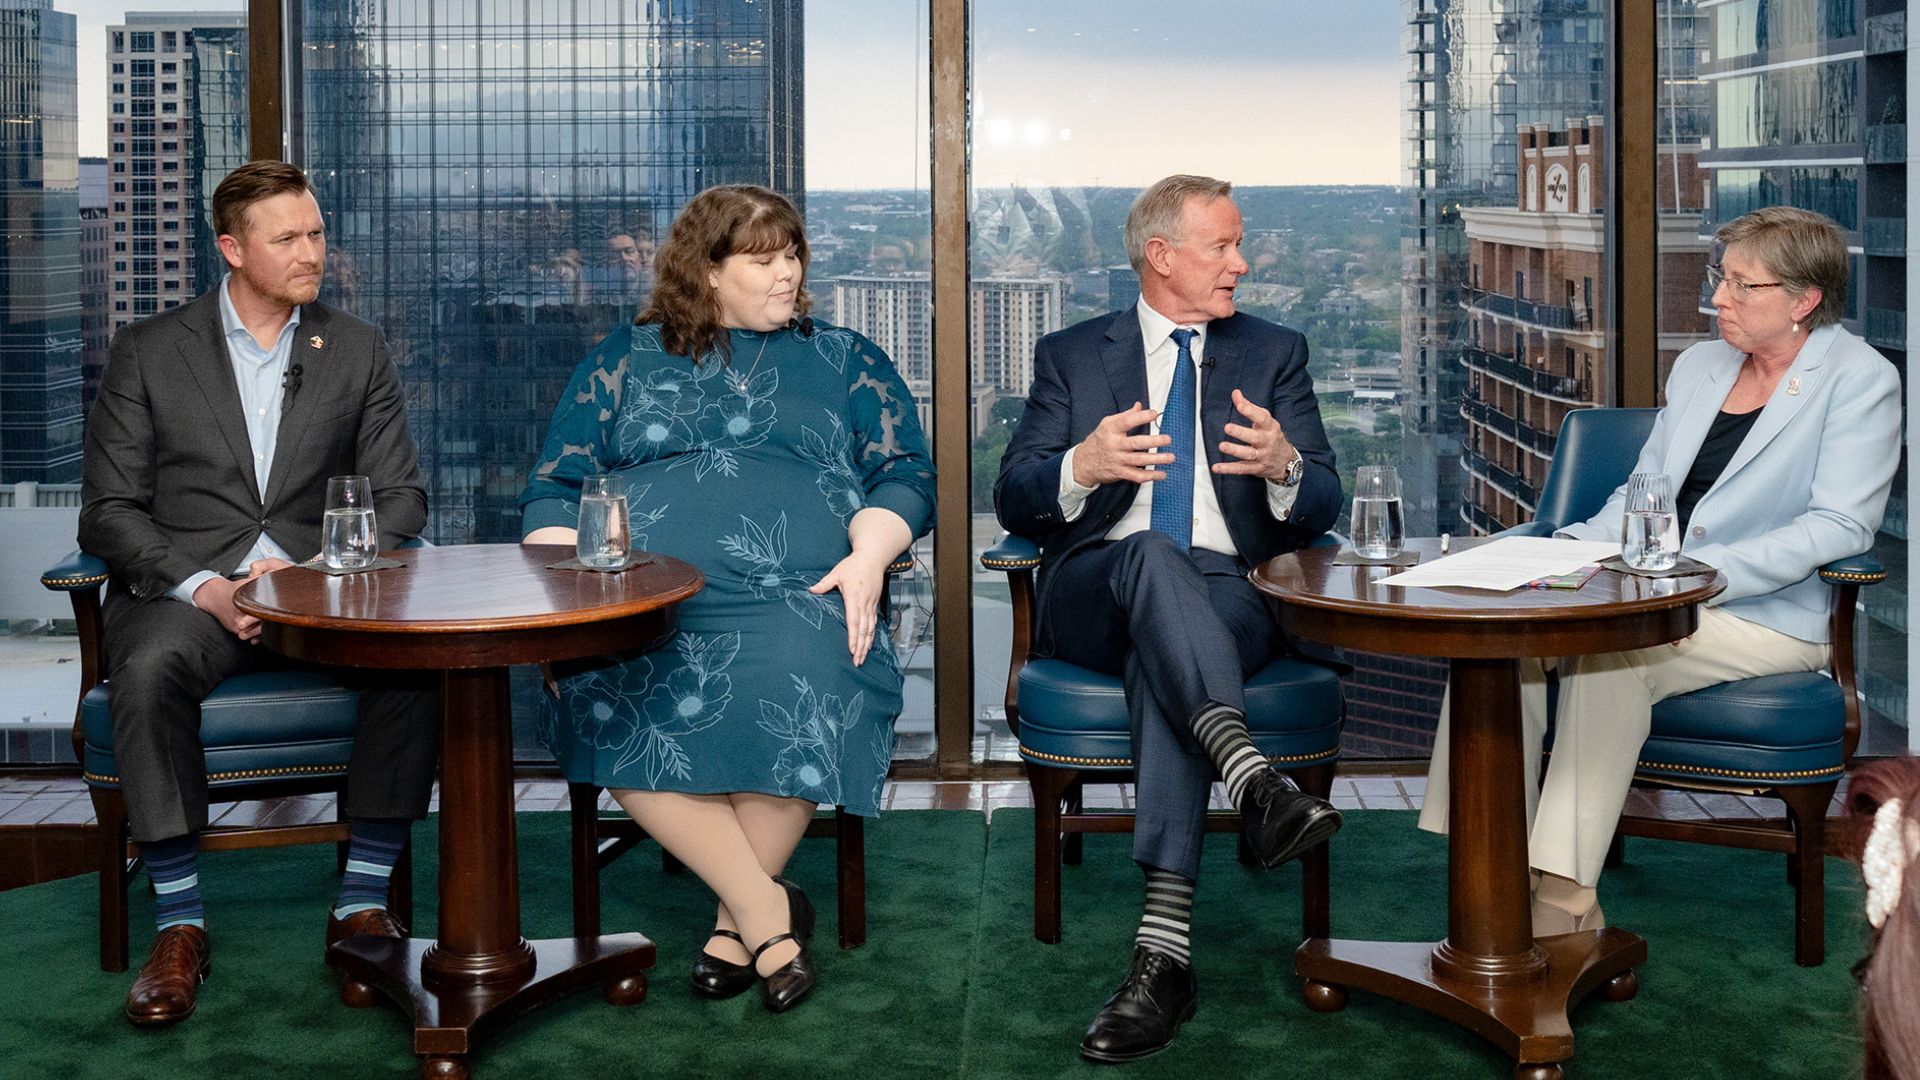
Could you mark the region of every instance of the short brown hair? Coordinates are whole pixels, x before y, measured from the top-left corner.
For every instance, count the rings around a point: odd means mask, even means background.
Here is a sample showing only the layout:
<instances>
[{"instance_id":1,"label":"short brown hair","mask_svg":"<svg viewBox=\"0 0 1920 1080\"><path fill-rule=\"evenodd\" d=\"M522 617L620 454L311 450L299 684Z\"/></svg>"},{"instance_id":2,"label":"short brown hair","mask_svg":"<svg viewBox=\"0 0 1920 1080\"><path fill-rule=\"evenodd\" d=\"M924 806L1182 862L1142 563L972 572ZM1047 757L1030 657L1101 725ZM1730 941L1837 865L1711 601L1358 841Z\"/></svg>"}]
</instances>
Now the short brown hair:
<instances>
[{"instance_id":1,"label":"short brown hair","mask_svg":"<svg viewBox=\"0 0 1920 1080\"><path fill-rule=\"evenodd\" d=\"M741 184L712 187L694 196L676 217L655 253L655 286L648 305L635 320L637 324L659 323L663 346L669 354L690 356L697 364L708 351L719 350L724 360L730 358L730 340L722 321L717 294L707 278L711 269L731 255L776 252L794 245L802 266L802 284L810 256L801 216L791 201L773 190L756 185ZM804 315L810 308L811 298L803 286L797 291L795 315Z\"/></svg>"},{"instance_id":2,"label":"short brown hair","mask_svg":"<svg viewBox=\"0 0 1920 1080\"><path fill-rule=\"evenodd\" d=\"M1842 320L1850 269L1845 234L1833 220L1816 212L1790 207L1766 207L1741 216L1720 227L1714 237L1725 247L1740 246L1743 254L1756 260L1796 296L1812 288L1821 289L1821 303L1800 322L1810 331Z\"/></svg>"},{"instance_id":3,"label":"short brown hair","mask_svg":"<svg viewBox=\"0 0 1920 1080\"><path fill-rule=\"evenodd\" d=\"M270 160L255 160L233 170L218 185L212 198L212 223L216 235L243 236L247 225L246 211L251 205L268 198L288 192L313 192L312 187L305 173L291 164Z\"/></svg>"},{"instance_id":4,"label":"short brown hair","mask_svg":"<svg viewBox=\"0 0 1920 1080\"><path fill-rule=\"evenodd\" d=\"M1230 195L1232 186L1230 182L1197 175L1177 174L1158 181L1136 198L1131 207L1125 225L1124 241L1129 260L1136 273L1145 274L1145 246L1156 235L1174 242L1178 240L1185 203L1191 197L1201 197L1209 201Z\"/></svg>"}]
</instances>

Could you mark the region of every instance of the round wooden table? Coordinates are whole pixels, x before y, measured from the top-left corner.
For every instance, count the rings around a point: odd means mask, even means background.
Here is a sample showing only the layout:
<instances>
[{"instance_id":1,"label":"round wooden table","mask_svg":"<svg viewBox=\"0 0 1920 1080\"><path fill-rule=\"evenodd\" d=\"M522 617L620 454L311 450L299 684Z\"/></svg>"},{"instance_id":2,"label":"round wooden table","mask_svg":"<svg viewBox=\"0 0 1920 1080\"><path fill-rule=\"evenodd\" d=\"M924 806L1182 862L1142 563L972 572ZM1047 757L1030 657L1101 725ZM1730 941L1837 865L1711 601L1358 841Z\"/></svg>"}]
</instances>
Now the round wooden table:
<instances>
[{"instance_id":1,"label":"round wooden table","mask_svg":"<svg viewBox=\"0 0 1920 1080\"><path fill-rule=\"evenodd\" d=\"M1631 997L1638 987L1632 969L1647 958L1643 939L1615 927L1536 940L1531 933L1518 658L1572 656L1643 648L1684 638L1698 626L1697 606L1726 588L1719 573L1653 579L1602 570L1578 590L1522 589L1510 593L1378 585L1397 568L1334 565L1339 549L1329 545L1275 558L1252 572L1254 586L1282 602L1280 620L1286 631L1314 641L1367 651L1449 658L1452 695L1450 719L1448 937L1435 944L1309 938L1294 956L1310 1007L1329 1012L1344 1007L1347 987L1362 988L1424 1008L1483 1035L1515 1059L1521 1080L1557 1079L1574 1048L1567 1010L1598 986L1614 1001ZM1427 538L1407 543L1426 563L1438 557L1437 541Z\"/></svg>"},{"instance_id":2,"label":"round wooden table","mask_svg":"<svg viewBox=\"0 0 1920 1080\"><path fill-rule=\"evenodd\" d=\"M466 1077L472 1048L481 1034L556 997L603 984L610 1000L626 1005L642 999L655 946L639 933L527 942L520 933L508 666L656 647L675 629L674 605L698 592L705 580L693 566L665 557L617 574L546 569L574 554L562 546L476 545L387 552L404 566L338 577L296 566L258 578L236 592L236 607L263 620L262 642L285 655L332 665L444 671L438 940L354 938L331 947L326 960L349 980L342 995L352 1004L372 1003L371 986L411 1013L424 1076Z\"/></svg>"}]
</instances>

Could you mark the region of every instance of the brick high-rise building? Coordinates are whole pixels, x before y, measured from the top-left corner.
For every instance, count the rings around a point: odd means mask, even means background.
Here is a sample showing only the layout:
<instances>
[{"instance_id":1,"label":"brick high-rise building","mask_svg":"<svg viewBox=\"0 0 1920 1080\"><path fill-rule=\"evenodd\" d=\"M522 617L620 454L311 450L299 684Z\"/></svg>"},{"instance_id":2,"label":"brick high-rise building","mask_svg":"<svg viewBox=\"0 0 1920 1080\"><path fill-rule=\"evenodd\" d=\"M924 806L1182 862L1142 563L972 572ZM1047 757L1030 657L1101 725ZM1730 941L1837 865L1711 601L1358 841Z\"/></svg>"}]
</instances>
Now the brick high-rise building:
<instances>
[{"instance_id":1,"label":"brick high-rise building","mask_svg":"<svg viewBox=\"0 0 1920 1080\"><path fill-rule=\"evenodd\" d=\"M1520 127L1517 152L1519 190L1513 207L1467 207L1460 211L1469 248L1470 285L1465 304L1469 342L1459 350L1468 371L1468 387L1459 409L1466 426L1461 457L1468 476L1464 513L1471 531L1482 535L1533 519L1563 418L1569 411L1605 404L1616 370L1604 326L1606 166L1601 118L1571 119L1562 130L1539 124ZM1703 277L1708 245L1699 235L1701 181L1694 165L1697 142L1680 153L1662 153L1662 164L1678 173L1658 186L1662 296L1658 364L1662 380L1681 350L1709 336L1708 320L1698 310L1697 284ZM1683 205L1663 205L1676 196Z\"/></svg>"}]
</instances>

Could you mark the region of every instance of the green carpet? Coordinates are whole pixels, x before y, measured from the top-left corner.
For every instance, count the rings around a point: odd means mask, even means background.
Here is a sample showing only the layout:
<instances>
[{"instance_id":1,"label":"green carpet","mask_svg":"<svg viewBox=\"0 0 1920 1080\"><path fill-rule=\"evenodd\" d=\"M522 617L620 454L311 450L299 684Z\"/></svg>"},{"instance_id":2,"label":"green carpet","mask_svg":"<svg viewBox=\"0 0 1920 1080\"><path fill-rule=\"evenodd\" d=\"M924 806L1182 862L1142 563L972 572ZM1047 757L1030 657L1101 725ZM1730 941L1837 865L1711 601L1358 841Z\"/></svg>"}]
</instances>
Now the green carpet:
<instances>
[{"instance_id":1,"label":"green carpet","mask_svg":"<svg viewBox=\"0 0 1920 1080\"><path fill-rule=\"evenodd\" d=\"M833 947L832 844L806 841L791 872L821 906L820 990L791 1015L767 1016L754 993L722 1004L694 999L684 976L711 916L710 899L691 875L662 876L652 848L618 862L604 881L608 930L644 929L661 945L650 998L637 1008L617 1009L586 993L521 1020L482 1045L475 1062L482 1077L1052 1077L1505 1077L1511 1065L1469 1033L1392 1002L1357 992L1344 1013L1321 1017L1302 1005L1288 959L1299 932L1297 868L1258 876L1237 865L1225 836L1213 842L1198 899L1196 955L1202 990L1200 1012L1169 1052L1110 1075L1077 1059L1077 1037L1124 970L1141 887L1123 835L1089 837L1086 865L1066 869L1066 941L1049 947L1031 938L1031 813L998 810L990 836L979 813L896 811L869 828L870 944L849 953ZM133 1031L118 1015L130 977L97 970L92 880L84 877L0 894L0 1078L414 1077L408 1033L396 1009L346 1010L319 955L325 903L334 890L330 847L209 855L202 868L216 939L214 970L195 1018L171 1031ZM1637 999L1620 1005L1593 999L1577 1014L1574 1077L1857 1077L1850 964L1862 949L1859 889L1848 866L1830 862L1830 961L1820 970L1793 966L1782 857L1635 840L1626 867L1610 873L1604 893L1609 916L1647 936L1651 954ZM1415 832L1410 813L1353 812L1335 844L1334 930L1353 936L1424 938L1442 933L1445 851L1438 839ZM529 936L560 936L569 929L565 814L521 814L524 919ZM134 890L135 960L150 941L150 907L143 888ZM420 829L418 882L433 882L432 830Z\"/></svg>"}]
</instances>

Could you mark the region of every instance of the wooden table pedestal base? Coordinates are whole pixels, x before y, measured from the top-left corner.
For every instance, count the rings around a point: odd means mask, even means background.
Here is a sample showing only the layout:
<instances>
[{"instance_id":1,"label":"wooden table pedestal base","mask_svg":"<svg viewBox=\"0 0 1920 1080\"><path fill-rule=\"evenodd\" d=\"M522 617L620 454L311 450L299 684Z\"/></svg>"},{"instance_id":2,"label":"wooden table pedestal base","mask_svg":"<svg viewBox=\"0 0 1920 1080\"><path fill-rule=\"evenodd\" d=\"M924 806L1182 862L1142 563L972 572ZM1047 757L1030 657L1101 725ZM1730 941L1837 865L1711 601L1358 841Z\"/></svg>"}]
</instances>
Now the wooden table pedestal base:
<instances>
[{"instance_id":1,"label":"wooden table pedestal base","mask_svg":"<svg viewBox=\"0 0 1920 1080\"><path fill-rule=\"evenodd\" d=\"M1516 985L1487 986L1436 976L1432 968L1435 943L1310 939L1295 952L1295 972L1307 981L1303 991L1311 1009L1333 1012L1346 1005L1346 989L1361 989L1416 1006L1476 1032L1516 1060L1515 1080L1556 1080L1563 1075L1560 1063L1572 1057L1574 1042L1568 1014L1572 1007L1598 988L1608 1000L1627 1000L1638 990L1633 968L1647 960L1645 940L1625 930L1609 928L1539 939L1536 944L1546 954L1547 966L1539 980Z\"/></svg>"},{"instance_id":2,"label":"wooden table pedestal base","mask_svg":"<svg viewBox=\"0 0 1920 1080\"><path fill-rule=\"evenodd\" d=\"M617 1005L635 1005L646 997L646 970L655 965L655 945L641 933L625 933L589 939L551 939L526 942L534 960L528 972L504 982L441 978L423 970L423 960L435 943L430 940L359 937L335 945L327 951L327 963L346 978L366 984L386 996L407 1013L414 1027L414 1052L421 1057L422 1078L467 1078L470 1074L469 1053L490 1030L549 1002L596 985L604 986L607 999Z\"/></svg>"}]
</instances>

